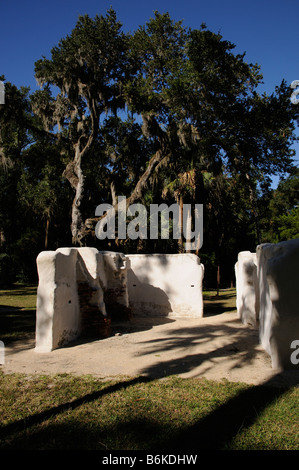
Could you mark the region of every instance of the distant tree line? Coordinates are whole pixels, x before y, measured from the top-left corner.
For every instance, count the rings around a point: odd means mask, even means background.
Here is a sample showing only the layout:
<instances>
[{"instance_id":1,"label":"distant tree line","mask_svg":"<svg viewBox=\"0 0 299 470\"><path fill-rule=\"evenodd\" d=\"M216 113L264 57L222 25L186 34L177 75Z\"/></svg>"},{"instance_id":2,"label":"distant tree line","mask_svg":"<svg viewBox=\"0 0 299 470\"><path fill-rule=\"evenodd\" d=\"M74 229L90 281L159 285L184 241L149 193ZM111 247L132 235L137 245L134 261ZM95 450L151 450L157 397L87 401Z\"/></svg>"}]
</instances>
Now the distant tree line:
<instances>
[{"instance_id":1,"label":"distant tree line","mask_svg":"<svg viewBox=\"0 0 299 470\"><path fill-rule=\"evenodd\" d=\"M298 175L292 145L296 140L298 108L290 102L291 90L284 80L270 95L257 93L257 87L262 81L260 66L245 62L245 55L234 54L234 45L207 29L204 24L194 31L171 19L168 13L158 13L133 33L124 32L114 10L110 8L104 16L80 16L73 30L52 49L50 58L43 57L35 63L35 74L41 89L33 93L26 87L18 88L1 77L5 84L5 104L0 106L0 284L6 284L16 281L37 282L36 257L41 250L53 250L62 246L88 246L125 252L163 252L174 253L184 251L184 240L118 239L101 241L95 237L95 207L104 202L113 204L117 213L117 196L126 195L127 205L139 202L146 206L153 203L204 204L204 242L198 254L205 265L205 283L207 287L215 287L219 265L222 285L228 287L234 278L233 268L240 250L254 250L257 244L299 237L298 216ZM275 174L281 178L277 190L271 189L271 179Z\"/></svg>"}]
</instances>

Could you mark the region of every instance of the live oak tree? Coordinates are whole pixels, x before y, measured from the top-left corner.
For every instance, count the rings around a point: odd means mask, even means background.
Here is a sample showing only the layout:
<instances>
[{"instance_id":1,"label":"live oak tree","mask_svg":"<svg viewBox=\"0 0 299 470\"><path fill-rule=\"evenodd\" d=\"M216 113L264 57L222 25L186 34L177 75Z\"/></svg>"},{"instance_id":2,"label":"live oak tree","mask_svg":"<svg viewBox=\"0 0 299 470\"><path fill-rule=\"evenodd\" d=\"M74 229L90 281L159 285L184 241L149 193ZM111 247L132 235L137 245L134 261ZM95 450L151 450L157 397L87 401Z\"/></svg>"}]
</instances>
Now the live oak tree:
<instances>
[{"instance_id":1,"label":"live oak tree","mask_svg":"<svg viewBox=\"0 0 299 470\"><path fill-rule=\"evenodd\" d=\"M124 33L114 11L109 9L106 16L80 17L73 31L52 50L50 59L43 58L36 62L36 75L42 88L31 96L28 90L5 83L6 105L0 105L0 279L3 271L5 279L16 255L18 270L36 271L35 257L40 250L66 246L71 236L74 244L99 244L92 236L97 219L91 216L99 203L109 202L117 207L116 195L126 195L128 205L135 202L150 203L204 203L204 243L200 255L205 267L205 280L215 282L217 266L221 266L220 275L230 281L231 273L238 251L253 249L259 241L276 241L298 236L298 200L289 196L298 190L298 177L294 171L292 144L295 140L295 126L299 108L290 102L291 90L284 81L269 95L257 92L262 79L258 66L246 62L244 54L234 54L234 45L202 26L195 30L184 27L182 22L174 22L168 14L156 13L146 24L131 34ZM184 250L181 239L178 245L173 241L147 240L142 249L152 252ZM115 239L116 247L126 252L136 250L133 241ZM270 188L271 176L284 175L285 179L274 193Z\"/></svg>"},{"instance_id":2,"label":"live oak tree","mask_svg":"<svg viewBox=\"0 0 299 470\"><path fill-rule=\"evenodd\" d=\"M36 63L36 76L43 87L32 99L34 109L42 118L46 131L57 138L65 163L64 173L75 192L72 208L72 228L73 244L83 243L87 233L94 230L96 218L83 219L82 204L88 188L84 187L87 173L92 177L90 162L101 168L106 191L117 210L115 196L118 190L127 196L127 206L140 200L154 190L152 185L154 180L162 195L171 187L173 196L189 197L194 202L203 202L211 209L213 201L221 201L221 192L226 190L227 184L218 184L225 175L236 182L235 187L247 187L251 207L258 227L258 214L256 209L257 187L267 184L271 175L289 171L293 165L291 145L294 140L294 123L298 110L290 104L288 86L283 82L271 96L258 94L257 88L262 78L258 65L245 62L245 54L234 54L234 45L209 30L203 25L198 30L192 30L171 19L168 13L162 14L155 12L154 17L132 34L124 34L112 8L105 17L80 17L75 29L53 49L51 59L44 58ZM219 244L226 231L219 225ZM96 148L101 148L97 165ZM58 93L53 96L53 86L58 88ZM118 110L122 110L122 116L116 116ZM212 197L211 191L221 191Z\"/></svg>"},{"instance_id":3,"label":"live oak tree","mask_svg":"<svg viewBox=\"0 0 299 470\"><path fill-rule=\"evenodd\" d=\"M74 244L81 244L85 228L81 210L81 206L84 195L84 174L82 170L82 163L90 151L99 133L101 117L110 111L114 113L123 106L121 93L126 67L126 38L116 17L115 13L112 9L107 12L106 17L100 16L91 19L87 15L80 17L76 26L70 35L60 41L58 45L52 49L51 59L43 58L35 63L35 69L36 77L43 89L37 92L33 98L33 109L43 120L46 130L56 134L66 158L66 166L63 174L72 187L75 193L72 205L71 231ZM55 97L52 91L54 86L59 89Z\"/></svg>"},{"instance_id":4,"label":"live oak tree","mask_svg":"<svg viewBox=\"0 0 299 470\"><path fill-rule=\"evenodd\" d=\"M168 15L155 12L155 17L133 35L130 51L136 63L136 72L130 77L125 89L127 101L132 110L142 116L144 135L155 143L156 151L149 161L146 170L138 182L129 201L134 202L141 194L155 171L166 177L161 171L163 164L167 166L168 187L180 184L180 194L191 192L196 195L197 202L203 202L205 198L204 175L221 175L224 171L247 186L252 208L255 214L257 230L257 241L259 241L258 220L255 204L257 184L266 182L272 174L291 170L293 151L290 147L294 140L294 120L297 112L290 102L288 89L284 81L272 96L259 95L256 90L262 78L258 65L246 63L243 55L233 53L234 45L202 26L200 30L190 30L183 27L181 22L174 23Z\"/></svg>"}]
</instances>

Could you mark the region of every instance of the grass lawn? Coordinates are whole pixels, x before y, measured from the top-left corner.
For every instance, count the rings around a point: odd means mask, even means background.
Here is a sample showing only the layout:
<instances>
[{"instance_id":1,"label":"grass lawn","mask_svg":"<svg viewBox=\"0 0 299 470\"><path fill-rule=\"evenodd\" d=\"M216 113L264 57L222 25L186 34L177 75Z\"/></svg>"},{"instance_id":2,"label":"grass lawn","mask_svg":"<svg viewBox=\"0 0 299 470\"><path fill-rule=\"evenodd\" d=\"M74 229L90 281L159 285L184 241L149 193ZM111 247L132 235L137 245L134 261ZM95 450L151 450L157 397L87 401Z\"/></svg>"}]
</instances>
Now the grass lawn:
<instances>
[{"instance_id":1,"label":"grass lawn","mask_svg":"<svg viewBox=\"0 0 299 470\"><path fill-rule=\"evenodd\" d=\"M0 339L6 344L14 340L25 338L35 333L36 300L36 296L37 286L29 286L15 285L14 287L0 290Z\"/></svg>"},{"instance_id":2,"label":"grass lawn","mask_svg":"<svg viewBox=\"0 0 299 470\"><path fill-rule=\"evenodd\" d=\"M141 450L180 453L185 450L196 452L204 449L263 450L299 450L298 405L299 391L297 387L283 389L266 386L252 386L240 383L216 382L203 379L184 379L174 376L156 380L146 379L142 377L105 381L89 376L76 377L65 374L52 376L40 375L29 376L17 374L5 375L0 371L0 450L26 449L39 450L79 449L86 450ZM0 338L4 343L34 334L36 288L17 286L13 289L0 291ZM221 291L218 299L213 291L204 293L206 314L212 315L235 309L235 290Z\"/></svg>"}]
</instances>

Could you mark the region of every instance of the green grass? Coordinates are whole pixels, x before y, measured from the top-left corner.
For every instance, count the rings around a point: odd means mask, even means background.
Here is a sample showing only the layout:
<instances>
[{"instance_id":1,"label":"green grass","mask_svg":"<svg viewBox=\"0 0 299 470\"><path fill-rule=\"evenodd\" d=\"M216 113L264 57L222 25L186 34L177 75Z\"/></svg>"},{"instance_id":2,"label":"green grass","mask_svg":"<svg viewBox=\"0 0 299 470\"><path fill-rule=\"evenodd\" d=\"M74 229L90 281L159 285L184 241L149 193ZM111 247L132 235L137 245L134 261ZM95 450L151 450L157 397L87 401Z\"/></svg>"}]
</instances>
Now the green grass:
<instances>
[{"instance_id":1,"label":"green grass","mask_svg":"<svg viewBox=\"0 0 299 470\"><path fill-rule=\"evenodd\" d=\"M108 382L88 376L77 377L66 375L44 376L5 375L0 376L0 413L1 417L0 438L0 450L18 449L41 450L79 449L84 450L170 450L177 453L186 450L221 449L299 450L298 424L298 389L294 388L286 391L264 387L252 387L244 384L172 377L152 381L140 378Z\"/></svg>"},{"instance_id":2,"label":"green grass","mask_svg":"<svg viewBox=\"0 0 299 470\"><path fill-rule=\"evenodd\" d=\"M215 315L226 312L231 312L236 310L236 288L232 288L228 289L224 289L220 290L218 296L216 291L203 291L204 313L205 316L210 316Z\"/></svg>"},{"instance_id":3,"label":"green grass","mask_svg":"<svg viewBox=\"0 0 299 470\"><path fill-rule=\"evenodd\" d=\"M34 335L35 329L36 303L36 296L37 286L28 286L16 285L9 289L0 290L0 339L6 344L12 341L26 338L30 336Z\"/></svg>"},{"instance_id":4,"label":"green grass","mask_svg":"<svg viewBox=\"0 0 299 470\"><path fill-rule=\"evenodd\" d=\"M154 381L140 377L106 381L91 376L53 375L36 375L4 374L0 371L0 450L24 449L41 450L53 449L100 450L147 450L180 452L184 450L199 451L204 449L263 450L299 450L298 423L299 419L298 406L299 391L297 387L286 389L268 386L252 386L240 383L216 382L203 379L184 379L174 376ZM36 287L17 287L0 291L0 339L7 342L34 334L35 318ZM204 292L205 313L210 315L235 310L235 290L221 291L218 299L215 292Z\"/></svg>"}]
</instances>

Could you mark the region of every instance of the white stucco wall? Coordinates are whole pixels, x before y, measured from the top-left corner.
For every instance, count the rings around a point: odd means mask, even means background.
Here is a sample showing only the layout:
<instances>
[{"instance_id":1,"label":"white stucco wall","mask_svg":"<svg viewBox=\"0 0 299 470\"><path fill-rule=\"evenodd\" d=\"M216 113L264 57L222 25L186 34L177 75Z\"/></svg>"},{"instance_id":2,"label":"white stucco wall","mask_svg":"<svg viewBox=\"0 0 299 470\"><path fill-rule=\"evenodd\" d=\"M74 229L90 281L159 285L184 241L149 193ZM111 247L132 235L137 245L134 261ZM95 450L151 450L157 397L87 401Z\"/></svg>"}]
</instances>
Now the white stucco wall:
<instances>
[{"instance_id":1,"label":"white stucco wall","mask_svg":"<svg viewBox=\"0 0 299 470\"><path fill-rule=\"evenodd\" d=\"M203 316L202 282L204 274L204 268L199 259L195 254L184 253L185 254L159 254L125 255L129 259L128 274L128 289L130 306L134 315L150 315L180 317L199 317Z\"/></svg>"},{"instance_id":2,"label":"white stucco wall","mask_svg":"<svg viewBox=\"0 0 299 470\"><path fill-rule=\"evenodd\" d=\"M103 259L105 278L105 290L104 297L107 311L112 321L125 321L131 319L131 311L129 307L129 302L127 284L127 267L128 261L125 255L119 252L101 251L101 255Z\"/></svg>"},{"instance_id":3,"label":"white stucco wall","mask_svg":"<svg viewBox=\"0 0 299 470\"><path fill-rule=\"evenodd\" d=\"M260 299L260 311L259 315L260 323L260 340L262 345L271 356L273 368L287 369L298 368L298 364L292 364L290 359L292 352L291 344L295 340L299 340L299 239L297 239L275 244L262 244L257 247L257 257Z\"/></svg>"},{"instance_id":4,"label":"white stucco wall","mask_svg":"<svg viewBox=\"0 0 299 470\"><path fill-rule=\"evenodd\" d=\"M77 283L84 282L88 283L93 288L93 293L89 303L99 308L103 315L107 316L106 307L104 301L104 289L107 283L106 279L103 256L96 248L84 247L76 248L78 252L76 270L76 277Z\"/></svg>"},{"instance_id":5,"label":"white stucco wall","mask_svg":"<svg viewBox=\"0 0 299 470\"><path fill-rule=\"evenodd\" d=\"M127 286L127 271L128 259L124 254L117 252L101 251L100 253L103 259L103 264L105 275L105 288L107 292L112 292L115 298L115 302L127 307L129 306L129 302Z\"/></svg>"},{"instance_id":6,"label":"white stucco wall","mask_svg":"<svg viewBox=\"0 0 299 470\"><path fill-rule=\"evenodd\" d=\"M243 251L238 254L238 260L235 265L236 287L236 303L238 315L243 323L249 325L256 325L257 323L259 312L259 294L258 289L257 268L256 253L252 253L249 251Z\"/></svg>"},{"instance_id":7,"label":"white stucco wall","mask_svg":"<svg viewBox=\"0 0 299 470\"><path fill-rule=\"evenodd\" d=\"M79 335L80 329L79 307L77 291L76 274L77 250L72 248L62 248L56 251L45 251L40 253L37 258L37 263L39 278L37 293L36 334L36 352L48 352L74 339Z\"/></svg>"},{"instance_id":8,"label":"white stucco wall","mask_svg":"<svg viewBox=\"0 0 299 470\"><path fill-rule=\"evenodd\" d=\"M105 252L100 252L95 248L83 247L81 248L60 248L55 251L45 251L40 253L37 258L37 265L39 280L37 292L36 327L36 352L49 352L68 343L77 338L83 333L88 335L92 331L97 335L108 335L110 320L107 313L113 316L118 314L120 319L127 319L129 312L129 304L127 288L127 261L123 253Z\"/></svg>"}]
</instances>

